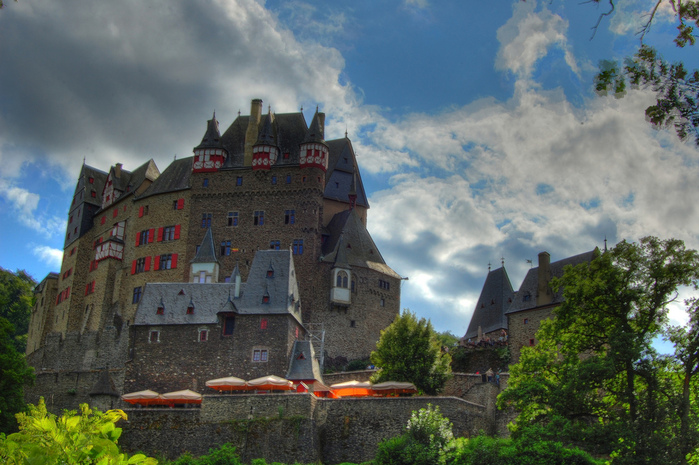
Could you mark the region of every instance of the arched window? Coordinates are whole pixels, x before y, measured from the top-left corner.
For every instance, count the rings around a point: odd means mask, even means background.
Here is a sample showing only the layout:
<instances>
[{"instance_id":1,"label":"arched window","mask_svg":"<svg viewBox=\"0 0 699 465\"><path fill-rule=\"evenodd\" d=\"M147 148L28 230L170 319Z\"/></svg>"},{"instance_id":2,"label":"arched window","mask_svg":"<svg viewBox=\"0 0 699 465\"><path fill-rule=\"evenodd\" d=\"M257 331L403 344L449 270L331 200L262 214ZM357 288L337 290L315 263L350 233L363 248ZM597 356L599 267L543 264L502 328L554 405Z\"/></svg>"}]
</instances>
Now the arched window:
<instances>
[{"instance_id":1,"label":"arched window","mask_svg":"<svg viewBox=\"0 0 699 465\"><path fill-rule=\"evenodd\" d=\"M348 286L348 274L344 271L340 271L337 273L336 282L336 287L347 288Z\"/></svg>"}]
</instances>

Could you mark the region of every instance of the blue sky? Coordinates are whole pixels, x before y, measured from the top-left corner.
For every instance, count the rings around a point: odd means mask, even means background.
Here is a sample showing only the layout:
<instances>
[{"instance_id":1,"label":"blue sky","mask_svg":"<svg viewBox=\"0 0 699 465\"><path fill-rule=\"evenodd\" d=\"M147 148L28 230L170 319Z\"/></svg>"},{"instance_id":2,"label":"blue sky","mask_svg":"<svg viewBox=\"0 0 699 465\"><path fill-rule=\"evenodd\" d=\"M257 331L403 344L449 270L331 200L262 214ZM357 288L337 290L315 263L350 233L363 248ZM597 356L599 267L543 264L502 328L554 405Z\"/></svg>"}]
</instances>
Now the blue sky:
<instances>
[{"instance_id":1,"label":"blue sky","mask_svg":"<svg viewBox=\"0 0 699 465\"><path fill-rule=\"evenodd\" d=\"M698 248L699 153L691 143L681 143L672 132L653 130L642 114L653 98L648 89L632 89L622 98L596 96L592 82L600 59L619 59L632 53L640 42L635 34L649 1L620 0L613 15L603 19L593 39L591 29L606 6L562 0L468 2L453 0L322 1L186 0L95 2L80 0L57 2L22 0L6 3L0 18L0 267L26 270L39 281L50 271L58 271L68 206L82 159L103 171L118 161L131 170L152 157L162 171L175 156L189 156L201 138L213 110L224 128L257 97L278 113L304 109L308 122L317 104L327 114L326 137L342 137L346 129L358 156L371 206L368 227L388 264L405 277L401 305L431 319L437 329L464 334L489 266L504 262L515 289L539 252L547 250L554 261L610 243L650 235L679 238ZM696 49L676 50L671 43L674 29L668 9L662 9L646 42L697 69ZM672 319L682 321L682 311L676 307Z\"/></svg>"}]
</instances>

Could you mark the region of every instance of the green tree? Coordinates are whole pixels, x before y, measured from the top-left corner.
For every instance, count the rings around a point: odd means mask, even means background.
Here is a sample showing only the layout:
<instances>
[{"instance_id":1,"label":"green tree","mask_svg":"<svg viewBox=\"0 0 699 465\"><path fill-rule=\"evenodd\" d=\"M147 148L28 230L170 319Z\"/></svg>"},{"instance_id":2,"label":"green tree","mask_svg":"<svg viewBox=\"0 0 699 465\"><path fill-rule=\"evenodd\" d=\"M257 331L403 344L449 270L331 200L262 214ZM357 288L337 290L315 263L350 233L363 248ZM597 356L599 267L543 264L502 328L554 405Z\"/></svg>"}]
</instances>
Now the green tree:
<instances>
[{"instance_id":1,"label":"green tree","mask_svg":"<svg viewBox=\"0 0 699 465\"><path fill-rule=\"evenodd\" d=\"M414 313L406 309L402 314L398 315L392 324L381 332L381 336L375 351L371 353L371 362L379 368L372 378L372 382L377 383L385 381L399 381L412 382L421 391L427 394L435 394L442 389L451 372L450 364L451 358L449 354L441 352L441 347L430 321L423 318L418 319Z\"/></svg>"},{"instance_id":2,"label":"green tree","mask_svg":"<svg viewBox=\"0 0 699 465\"><path fill-rule=\"evenodd\" d=\"M523 349L519 364L510 367L509 387L498 398L499 407L512 406L520 412L514 426L515 436L533 428L539 428L541 438L584 442L586 447L610 454L615 463L679 463L697 446L696 429L697 408L692 396L696 389L697 354L696 301L691 299L685 309L690 313L690 325L685 328L671 328L668 323L668 304L677 299L679 289L685 285L696 289L699 276L699 256L696 251L686 249L682 241L647 237L636 243L623 242L590 262L566 268L563 277L551 281L554 289L563 288L564 301L554 312L554 319L543 322L537 334L538 346ZM671 356L659 355L653 347L653 342L664 335L676 344L676 353Z\"/></svg>"},{"instance_id":3,"label":"green tree","mask_svg":"<svg viewBox=\"0 0 699 465\"><path fill-rule=\"evenodd\" d=\"M16 431L17 425L14 415L25 410L25 406L23 389L25 385L31 385L34 380L33 369L27 365L24 354L17 351L13 340L14 328L6 319L0 317L0 433L8 433Z\"/></svg>"},{"instance_id":4,"label":"green tree","mask_svg":"<svg viewBox=\"0 0 699 465\"><path fill-rule=\"evenodd\" d=\"M128 418L122 410L110 410L104 413L93 411L85 404L81 404L79 413L67 410L61 417L48 413L42 397L38 406L29 405L29 413L17 415L21 431L8 436L0 435L0 457L6 465L34 464L39 465L58 465L87 464L110 465L157 465L157 460L138 454L131 457L120 452L117 443L122 431L115 426L116 421Z\"/></svg>"},{"instance_id":5,"label":"green tree","mask_svg":"<svg viewBox=\"0 0 699 465\"><path fill-rule=\"evenodd\" d=\"M23 270L18 270L14 273L0 267L0 318L5 318L14 326L14 332L12 336L16 350L21 353L25 352L26 348L27 334L31 315L31 311L34 304L34 296L33 291L36 284L32 277Z\"/></svg>"},{"instance_id":6,"label":"green tree","mask_svg":"<svg viewBox=\"0 0 699 465\"><path fill-rule=\"evenodd\" d=\"M699 70L687 70L682 62L668 63L653 48L643 44L643 40L649 32L659 10L664 5L670 5L677 21L677 34L673 40L679 48L695 44L696 40L694 29L699 23L699 2L691 0L655 0L645 15L645 21L639 33L642 45L634 56L626 58L623 66L617 61L603 61L600 66L600 71L596 78L595 86L598 93L604 94L612 90L618 97L624 94L628 84L649 87L657 94L656 103L646 108L646 118L656 127L673 127L682 140L693 138L699 146ZM594 30L598 27L602 19L614 12L616 0L591 0L591 3L604 3L609 6L609 10L601 14Z\"/></svg>"}]
</instances>

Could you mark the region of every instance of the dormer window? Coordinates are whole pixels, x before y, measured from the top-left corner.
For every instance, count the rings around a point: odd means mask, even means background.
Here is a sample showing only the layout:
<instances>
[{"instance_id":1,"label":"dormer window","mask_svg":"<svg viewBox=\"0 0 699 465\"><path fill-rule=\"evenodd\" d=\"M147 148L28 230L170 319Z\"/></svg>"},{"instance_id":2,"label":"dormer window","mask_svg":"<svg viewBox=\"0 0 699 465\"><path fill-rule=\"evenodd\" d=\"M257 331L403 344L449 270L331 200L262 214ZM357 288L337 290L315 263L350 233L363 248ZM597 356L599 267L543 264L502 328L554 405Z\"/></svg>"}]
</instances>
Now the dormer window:
<instances>
[{"instance_id":1,"label":"dormer window","mask_svg":"<svg viewBox=\"0 0 699 465\"><path fill-rule=\"evenodd\" d=\"M267 271L267 278L274 278L274 270L271 263Z\"/></svg>"},{"instance_id":2,"label":"dormer window","mask_svg":"<svg viewBox=\"0 0 699 465\"><path fill-rule=\"evenodd\" d=\"M349 287L348 286L348 274L344 271L340 271L337 273L336 282L336 287L345 288Z\"/></svg>"},{"instance_id":3,"label":"dormer window","mask_svg":"<svg viewBox=\"0 0 699 465\"><path fill-rule=\"evenodd\" d=\"M530 301L531 299L531 294L528 293L523 296L523 301L526 302Z\"/></svg>"},{"instance_id":4,"label":"dormer window","mask_svg":"<svg viewBox=\"0 0 699 465\"><path fill-rule=\"evenodd\" d=\"M270 300L270 296L266 293L267 294L263 295L262 302L264 304L269 304Z\"/></svg>"},{"instance_id":5,"label":"dormer window","mask_svg":"<svg viewBox=\"0 0 699 465\"><path fill-rule=\"evenodd\" d=\"M164 306L158 306L156 312L157 315L163 315L164 313Z\"/></svg>"},{"instance_id":6,"label":"dormer window","mask_svg":"<svg viewBox=\"0 0 699 465\"><path fill-rule=\"evenodd\" d=\"M194 314L194 308L193 304L189 303L191 304L187 307L186 314L190 314L188 315Z\"/></svg>"}]
</instances>

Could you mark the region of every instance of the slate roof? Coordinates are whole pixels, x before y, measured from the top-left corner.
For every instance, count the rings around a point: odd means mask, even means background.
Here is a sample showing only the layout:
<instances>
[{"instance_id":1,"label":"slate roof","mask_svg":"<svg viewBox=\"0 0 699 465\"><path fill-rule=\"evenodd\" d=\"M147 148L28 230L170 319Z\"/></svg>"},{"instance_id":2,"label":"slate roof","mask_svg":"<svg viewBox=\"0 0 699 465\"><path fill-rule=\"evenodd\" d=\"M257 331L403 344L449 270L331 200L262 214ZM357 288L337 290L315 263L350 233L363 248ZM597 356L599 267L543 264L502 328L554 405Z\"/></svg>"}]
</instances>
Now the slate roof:
<instances>
[{"instance_id":1,"label":"slate roof","mask_svg":"<svg viewBox=\"0 0 699 465\"><path fill-rule=\"evenodd\" d=\"M319 113L317 107L313 118L310 126L304 137L303 142L325 143L324 136L324 127L325 113Z\"/></svg>"},{"instance_id":2,"label":"slate roof","mask_svg":"<svg viewBox=\"0 0 699 465\"><path fill-rule=\"evenodd\" d=\"M303 113L288 113L274 114L272 118L272 130L276 143L280 150L280 155L275 165L291 165L299 163L299 155L300 145L306 135L308 128ZM244 156L245 138L250 116L238 116L224 133L221 138L221 142L229 154L223 168L241 168L244 164ZM258 128L258 134L263 131L266 118L261 118ZM283 159L283 153L289 153L289 159Z\"/></svg>"},{"instance_id":3,"label":"slate roof","mask_svg":"<svg viewBox=\"0 0 699 465\"><path fill-rule=\"evenodd\" d=\"M182 190L190 188L190 179L192 168L193 157L185 157L187 158L178 159L172 162L160 175L139 198L145 198L153 195Z\"/></svg>"},{"instance_id":4,"label":"slate roof","mask_svg":"<svg viewBox=\"0 0 699 465\"><path fill-rule=\"evenodd\" d=\"M124 194L133 193L141 186L146 179L153 181L159 177L160 173L153 159L150 159L149 161L140 166L135 171L131 172L122 168L118 177L116 175L116 169L114 166L110 168L110 172L113 184L115 190L119 191ZM122 194L119 198L123 198Z\"/></svg>"},{"instance_id":5,"label":"slate roof","mask_svg":"<svg viewBox=\"0 0 699 465\"><path fill-rule=\"evenodd\" d=\"M107 177L107 173L93 167L83 164L80 175L83 179L83 183L85 190L83 201L101 208L102 200L102 194ZM91 197L90 192L93 188L97 194L95 198ZM94 182L90 185L89 178L93 178Z\"/></svg>"},{"instance_id":6,"label":"slate roof","mask_svg":"<svg viewBox=\"0 0 699 465\"><path fill-rule=\"evenodd\" d=\"M292 381L303 380L314 380L322 381L322 377L319 364L315 356L314 350L311 341L303 341L297 340L294 344L290 361L289 370L285 378Z\"/></svg>"},{"instance_id":7,"label":"slate roof","mask_svg":"<svg viewBox=\"0 0 699 465\"><path fill-rule=\"evenodd\" d=\"M338 258L336 255L344 253L345 257L340 256L340 260L345 262L351 266L358 266L372 269L399 279L401 277L387 265L382 257L368 231L357 214L355 210L346 210L335 215L326 228L329 235L323 246L322 253L324 262L335 263ZM341 252L339 249L340 245L346 249Z\"/></svg>"},{"instance_id":8,"label":"slate roof","mask_svg":"<svg viewBox=\"0 0 699 465\"><path fill-rule=\"evenodd\" d=\"M487 276L466 333L462 339L474 338L478 336L478 329L480 325L483 334L502 329L508 329L507 318L505 314L513 301L514 293L510 280L505 268L503 267L490 271Z\"/></svg>"},{"instance_id":9,"label":"slate roof","mask_svg":"<svg viewBox=\"0 0 699 465\"><path fill-rule=\"evenodd\" d=\"M212 118L212 119L207 121L207 129L203 138L201 142L194 150L205 148L222 148L221 140L221 136L219 130L219 124L215 116L215 111Z\"/></svg>"},{"instance_id":10,"label":"slate roof","mask_svg":"<svg viewBox=\"0 0 699 465\"><path fill-rule=\"evenodd\" d=\"M201 244L194 258L190 263L217 263L218 261L216 257L214 244L212 234L211 228L209 227L206 232Z\"/></svg>"},{"instance_id":11,"label":"slate roof","mask_svg":"<svg viewBox=\"0 0 699 465\"><path fill-rule=\"evenodd\" d=\"M264 117L262 121L262 126L258 134L258 137L255 145L275 145L276 139L273 129L273 119L272 115L269 111Z\"/></svg>"},{"instance_id":12,"label":"slate roof","mask_svg":"<svg viewBox=\"0 0 699 465\"><path fill-rule=\"evenodd\" d=\"M512 304L505 314L509 314L532 309L537 307L538 275L538 267L530 269L515 296ZM573 256L554 262L550 263L551 277L562 277L564 268L567 265L575 266L581 263L590 262L594 257L597 249ZM563 302L563 290L559 288L559 291L553 295L552 301L550 305L554 305Z\"/></svg>"},{"instance_id":13,"label":"slate roof","mask_svg":"<svg viewBox=\"0 0 699 465\"><path fill-rule=\"evenodd\" d=\"M353 177L355 178L355 186L357 197L355 204L369 208L369 206L366 194L363 185L350 139L344 138L325 142L329 149L329 153L328 170L326 174L326 186L324 194L325 198L336 200L343 202L349 203L349 195L351 188Z\"/></svg>"},{"instance_id":14,"label":"slate roof","mask_svg":"<svg viewBox=\"0 0 699 465\"><path fill-rule=\"evenodd\" d=\"M147 283L135 316L134 325L210 324L217 324L219 312L235 312L241 315L288 314L302 324L298 288L291 250L266 250L256 252L250 271L247 282L241 284L241 296L235 299L235 283ZM275 270L272 278L266 277L270 266ZM191 305L195 308L192 314L187 314L187 308ZM157 315L157 308L163 306L163 315ZM264 294L269 294L269 302L263 303Z\"/></svg>"},{"instance_id":15,"label":"slate roof","mask_svg":"<svg viewBox=\"0 0 699 465\"><path fill-rule=\"evenodd\" d=\"M119 393L115 389L113 381L109 373L108 368L101 371L98 379L93 387L89 393L90 396L101 395L108 395L114 397L119 397Z\"/></svg>"}]
</instances>

